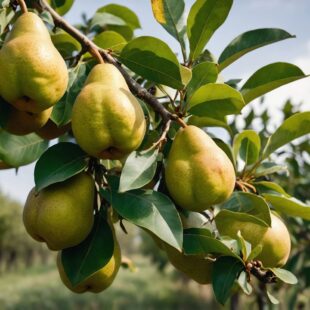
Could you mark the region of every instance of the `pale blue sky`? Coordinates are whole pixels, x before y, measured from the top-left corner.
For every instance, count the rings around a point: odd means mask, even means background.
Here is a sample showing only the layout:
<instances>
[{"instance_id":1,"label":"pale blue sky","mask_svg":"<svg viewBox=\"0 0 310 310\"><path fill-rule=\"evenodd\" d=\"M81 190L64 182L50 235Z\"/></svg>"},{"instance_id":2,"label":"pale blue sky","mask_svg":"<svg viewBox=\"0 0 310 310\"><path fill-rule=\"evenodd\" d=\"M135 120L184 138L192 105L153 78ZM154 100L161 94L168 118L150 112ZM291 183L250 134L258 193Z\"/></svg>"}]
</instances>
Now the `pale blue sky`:
<instances>
[{"instance_id":1,"label":"pale blue sky","mask_svg":"<svg viewBox=\"0 0 310 310\"><path fill-rule=\"evenodd\" d=\"M218 56L228 43L235 37L243 32L252 29L270 27L282 28L298 37L297 38L284 41L261 49L250 54L237 62L223 72L225 79L236 78L246 78L260 67L273 62L282 61L294 63L300 66L306 74L310 72L310 0L235 0L230 15L225 23L209 42L208 47L214 55ZM148 35L157 37L168 43L174 51L179 52L178 46L175 40L167 34L163 28L154 21L149 0L128 0L124 1L118 0L113 1L91 0L86 1L80 0L75 0L74 8L64 17L71 23L78 23L82 12L86 12L89 18L100 7L112 2L125 5L134 10L140 18L142 29L137 31L136 35ZM33 172L34 164L20 168L16 177L14 170L0 171L0 189L23 203L29 191L33 186ZM280 106L286 98L291 97L297 102L304 101L303 109L309 110L310 100L310 78L308 78L276 90L266 97L266 101L270 109L270 113L276 114L276 108ZM186 0L187 10L194 1Z\"/></svg>"}]
</instances>

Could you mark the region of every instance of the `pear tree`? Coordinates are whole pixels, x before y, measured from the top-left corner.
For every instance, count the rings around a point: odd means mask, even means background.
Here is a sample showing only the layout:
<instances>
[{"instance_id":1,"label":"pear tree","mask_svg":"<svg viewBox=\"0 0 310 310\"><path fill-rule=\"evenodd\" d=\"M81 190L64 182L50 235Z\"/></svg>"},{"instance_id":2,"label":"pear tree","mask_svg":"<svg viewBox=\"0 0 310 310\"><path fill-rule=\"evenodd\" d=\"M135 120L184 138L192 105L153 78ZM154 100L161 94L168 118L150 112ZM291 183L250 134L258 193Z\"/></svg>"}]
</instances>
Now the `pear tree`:
<instances>
[{"instance_id":1,"label":"pear tree","mask_svg":"<svg viewBox=\"0 0 310 310\"><path fill-rule=\"evenodd\" d=\"M55 1L9 0L1 1L0 102L0 169L14 169L35 162L34 177L36 186L29 194L24 210L24 225L35 241L45 242L51 250L58 251L57 264L62 283L74 292L102 292L112 284L121 266L121 251L114 228L117 224L126 232L126 222L132 223L150 234L159 251L165 252L171 264L194 281L212 287L217 301L224 305L234 293L255 294L257 286L271 303L280 303L272 294L275 281L295 285L298 281L289 268L291 257L295 256L296 238L285 223L294 218L302 226L310 220L310 207L303 202L289 195L275 180L283 168L275 155L289 143L310 133L310 111L297 112L284 120L282 124L267 137L263 137L255 128L239 130L233 121L250 102L284 85L308 77L298 66L283 61L267 64L255 72L239 86L239 81L225 80L223 70L257 48L295 37L286 31L278 28L262 28L248 31L233 39L219 55L213 55L208 48L209 41L225 21L232 8L233 0L196 0L192 6L187 8L184 0L150 0L154 18L178 43L179 50L175 51L165 42L153 36L136 36L135 31L141 27L138 16L130 8L113 3L99 7L93 16L77 26L70 25L63 16L74 4L74 0ZM224 141L211 127L220 127L227 131L229 138Z\"/></svg>"}]
</instances>

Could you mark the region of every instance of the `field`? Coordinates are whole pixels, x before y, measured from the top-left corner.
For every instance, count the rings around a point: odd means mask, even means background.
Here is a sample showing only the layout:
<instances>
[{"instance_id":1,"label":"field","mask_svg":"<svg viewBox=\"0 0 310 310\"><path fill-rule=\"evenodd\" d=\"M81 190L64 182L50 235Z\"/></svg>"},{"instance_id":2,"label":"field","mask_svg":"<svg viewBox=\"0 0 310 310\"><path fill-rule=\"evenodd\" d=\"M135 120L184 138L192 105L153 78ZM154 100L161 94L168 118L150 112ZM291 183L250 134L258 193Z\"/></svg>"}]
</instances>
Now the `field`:
<instances>
[{"instance_id":1,"label":"field","mask_svg":"<svg viewBox=\"0 0 310 310\"><path fill-rule=\"evenodd\" d=\"M172 268L163 274L158 272L146 258L139 257L136 261L137 272L132 272L126 269L121 269L116 280L108 290L100 294L95 295L90 293L81 295L73 294L62 285L59 279L57 271L54 266L33 268L17 273L12 273L0 275L0 310L43 310L47 309L52 310L85 310L107 309L112 310L124 309L127 310L136 309L144 309L148 310L157 309L178 309L182 310L191 309L216 309L217 307L209 298L211 294L209 287L202 287L197 285L192 282L189 283L179 278L176 278Z\"/></svg>"}]
</instances>

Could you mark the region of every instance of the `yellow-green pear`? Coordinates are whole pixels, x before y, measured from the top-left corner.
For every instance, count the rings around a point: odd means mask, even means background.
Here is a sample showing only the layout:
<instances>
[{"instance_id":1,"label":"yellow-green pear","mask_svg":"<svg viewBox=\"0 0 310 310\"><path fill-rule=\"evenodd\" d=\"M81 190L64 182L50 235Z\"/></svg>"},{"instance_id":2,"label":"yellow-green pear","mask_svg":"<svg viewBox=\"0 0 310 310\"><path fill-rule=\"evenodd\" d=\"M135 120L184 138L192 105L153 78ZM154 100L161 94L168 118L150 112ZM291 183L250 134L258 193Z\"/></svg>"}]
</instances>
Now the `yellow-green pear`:
<instances>
[{"instance_id":1,"label":"yellow-green pear","mask_svg":"<svg viewBox=\"0 0 310 310\"><path fill-rule=\"evenodd\" d=\"M212 279L212 271L213 263L209 260L201 256L191 255L186 255L180 252L171 246L165 243L163 243L164 250L166 253L169 260L174 267L188 276L188 277L201 284L207 284L211 283Z\"/></svg>"},{"instance_id":2,"label":"yellow-green pear","mask_svg":"<svg viewBox=\"0 0 310 310\"><path fill-rule=\"evenodd\" d=\"M29 12L21 15L15 23L12 30L6 39L0 53L0 95L8 102L20 110L35 113L40 112L54 105L62 97L66 90L68 82L68 74L66 65L63 59L52 43L48 30L41 19L34 13Z\"/></svg>"},{"instance_id":3,"label":"yellow-green pear","mask_svg":"<svg viewBox=\"0 0 310 310\"><path fill-rule=\"evenodd\" d=\"M168 157L166 165L165 176L167 187L171 196L179 206L185 209L198 212L203 211L211 207L212 205L221 203L228 199L234 190L235 182L235 173L233 165L227 156L203 130L195 126L190 125L184 128L179 129L173 142Z\"/></svg>"},{"instance_id":4,"label":"yellow-green pear","mask_svg":"<svg viewBox=\"0 0 310 310\"><path fill-rule=\"evenodd\" d=\"M146 128L146 124L143 111L137 99L131 94L123 77L120 73L114 66L107 64L99 64L94 67L88 77L82 90L75 101L72 112L72 130L77 142L83 150L94 157L105 159L120 159L127 155L139 147L143 139Z\"/></svg>"},{"instance_id":5,"label":"yellow-green pear","mask_svg":"<svg viewBox=\"0 0 310 310\"><path fill-rule=\"evenodd\" d=\"M5 130L10 133L16 135L24 135L32 133L41 128L47 123L52 111L52 108L50 108L38 113L27 112L25 111L21 111L17 109L13 106L2 101L0 103L0 115L4 112L5 119L2 125Z\"/></svg>"},{"instance_id":6,"label":"yellow-green pear","mask_svg":"<svg viewBox=\"0 0 310 310\"><path fill-rule=\"evenodd\" d=\"M23 219L26 230L35 240L46 243L50 250L61 250L65 248L72 247L82 242L90 232L92 228L94 219L93 208L95 193L95 187L93 178L87 172L83 172L63 182L53 184L37 192L34 187L29 194L23 212Z\"/></svg>"},{"instance_id":7,"label":"yellow-green pear","mask_svg":"<svg viewBox=\"0 0 310 310\"><path fill-rule=\"evenodd\" d=\"M287 262L290 252L291 246L290 235L284 223L278 216L271 214L271 227L266 227L250 222L242 221L240 220L230 221L228 226L226 222L225 224L220 221L216 222L218 231L223 236L225 235L235 239L239 230L243 238L251 244L253 249L260 244L262 247L262 251L256 259L261 261L264 267L282 267Z\"/></svg>"},{"instance_id":8,"label":"yellow-green pear","mask_svg":"<svg viewBox=\"0 0 310 310\"><path fill-rule=\"evenodd\" d=\"M83 281L79 284L77 286L73 287L68 278L65 272L61 259L61 252L58 253L57 260L57 265L61 280L66 287L72 291L76 293L82 293L86 292L99 293L106 289L111 285L115 278L119 270L121 263L121 253L119 243L115 238L114 247L114 251L113 255L107 264L102 268Z\"/></svg>"}]
</instances>

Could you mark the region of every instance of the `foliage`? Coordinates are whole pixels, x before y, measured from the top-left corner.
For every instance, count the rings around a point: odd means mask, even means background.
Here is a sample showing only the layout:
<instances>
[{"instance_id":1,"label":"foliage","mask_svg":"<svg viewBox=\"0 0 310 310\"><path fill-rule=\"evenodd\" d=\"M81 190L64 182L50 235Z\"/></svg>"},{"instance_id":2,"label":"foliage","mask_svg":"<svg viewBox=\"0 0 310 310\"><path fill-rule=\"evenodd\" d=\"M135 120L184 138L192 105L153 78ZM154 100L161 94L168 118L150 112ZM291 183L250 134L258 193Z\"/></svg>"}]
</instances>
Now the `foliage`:
<instances>
[{"instance_id":1,"label":"foliage","mask_svg":"<svg viewBox=\"0 0 310 310\"><path fill-rule=\"evenodd\" d=\"M134 80L127 81L130 89L142 86L150 91L146 96L137 91L148 125L144 140L140 147L128 156L126 160L100 159L90 157L77 146L71 131L58 139L58 143L45 150L49 143L33 133L25 136L15 136L0 130L0 161L15 168L36 161L35 178L37 192L55 183L61 182L86 169L91 173L96 181L101 202L101 206L95 206L96 215L101 226L80 244L66 252L66 261L74 260L74 268L68 263L63 265L73 284L77 284L104 266L112 254L110 241L104 242L100 251L94 251L98 245L96 231L110 236L106 218L99 215L111 207L115 222L119 221L125 232L124 222L128 221L148 232L186 255L198 255L214 261L212 285L217 300L223 305L234 291L236 282L246 294L251 292L256 283L250 280L255 275L263 284L262 294L275 304L276 298L272 297L269 283L276 279L291 284L295 278L289 271L268 269L259 266L259 275L253 264L260 251L246 242L247 236L238 236L237 240L227 238L218 234L213 220L226 222L228 218L241 218L265 227L270 226L270 211L277 211L288 221L294 247L287 269L301 276L300 283L295 295L309 283L309 275L303 272L301 265L309 272L309 262L304 253L309 237L309 224L310 214L308 185L309 164L305 155L309 150L309 140L292 141L310 133L310 112L295 111L291 103L285 103L282 126L270 129L267 110L257 116L252 109L248 114L242 128L237 125L238 114L252 101L285 84L307 77L301 69L292 64L281 62L268 64L254 72L240 87L231 81L221 82L219 73L249 52L266 45L294 37L282 29L268 28L253 30L242 34L229 43L216 61L206 47L208 41L225 21L232 7L233 0L196 0L185 17L186 8L184 0L151 0L155 19L179 42L182 59L162 40L149 36L135 37L133 32L141 26L136 14L124 6L112 4L99 8L91 19L84 18L83 23L77 26L81 32L123 64ZM206 131L211 127L224 127L230 135L229 141L213 139L233 163L236 174L236 184L235 191L228 200L203 213L209 220L210 227L186 227L181 216L181 207L175 204L168 192L164 177L166 160L177 130L188 123L201 127ZM71 119L72 107L90 71L95 64L92 53L68 34L55 33L52 19L48 12L41 12L50 29L54 44L66 61L69 74L69 81L66 93L53 108L52 121L59 126L68 124ZM2 2L4 11L1 17L1 36L5 37L13 24L12 13L16 8ZM58 1L52 1L52 5L62 14L71 6L58 6ZM91 254L91 266L85 266L85 256L75 254L86 252ZM252 123L255 118L262 120L262 130L257 130ZM289 178L282 173L284 161L290 172ZM28 5L38 8L33 1L27 1ZM150 98L150 93L158 95L158 100L154 97ZM5 117L0 119L4 130ZM163 116L170 115L169 121Z\"/></svg>"}]
</instances>

